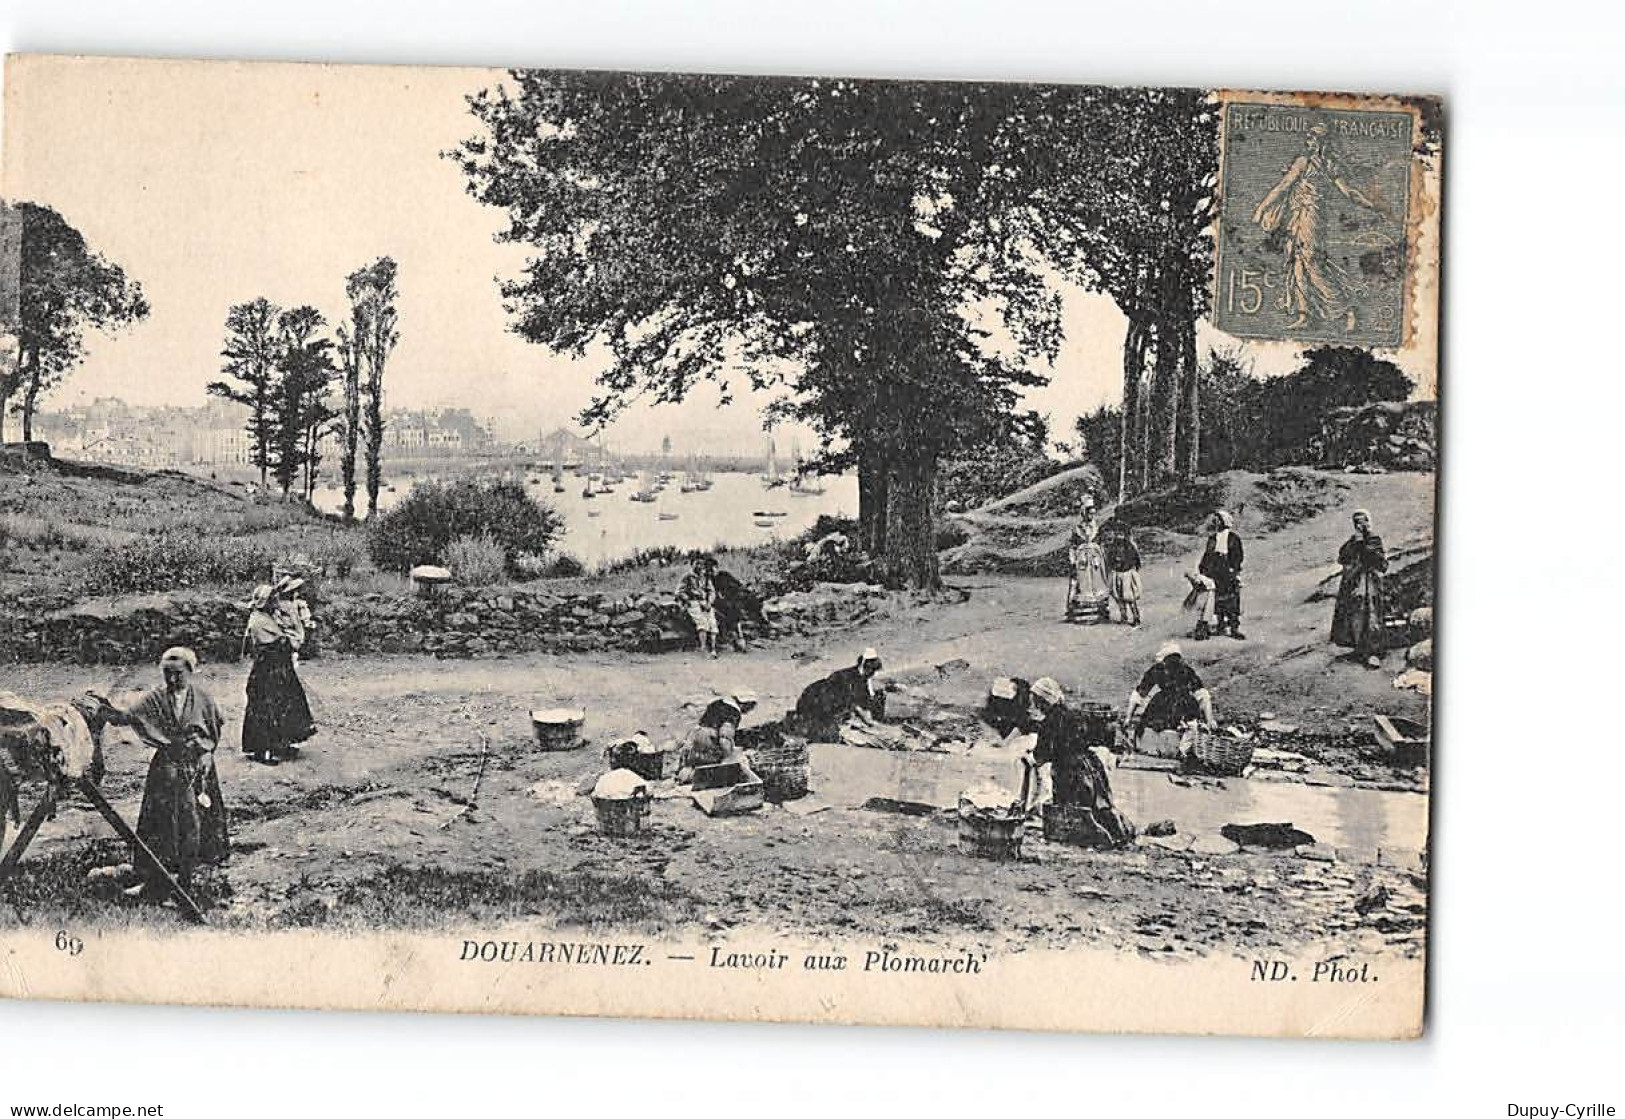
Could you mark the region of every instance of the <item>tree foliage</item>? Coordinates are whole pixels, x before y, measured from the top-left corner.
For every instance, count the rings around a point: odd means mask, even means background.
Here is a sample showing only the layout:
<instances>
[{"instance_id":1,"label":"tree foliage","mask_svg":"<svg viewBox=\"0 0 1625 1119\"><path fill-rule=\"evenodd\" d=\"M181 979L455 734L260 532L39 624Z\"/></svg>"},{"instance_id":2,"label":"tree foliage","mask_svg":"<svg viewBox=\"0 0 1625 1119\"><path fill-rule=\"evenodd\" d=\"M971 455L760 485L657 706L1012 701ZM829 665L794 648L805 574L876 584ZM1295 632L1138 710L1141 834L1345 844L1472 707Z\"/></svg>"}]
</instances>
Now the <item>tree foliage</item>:
<instances>
[{"instance_id":1,"label":"tree foliage","mask_svg":"<svg viewBox=\"0 0 1625 1119\"><path fill-rule=\"evenodd\" d=\"M511 84L472 97L469 107L485 130L453 152L475 197L509 214L502 239L529 245L536 254L501 289L519 335L559 351L609 355L585 423L602 424L634 397L677 402L701 379L717 380L727 401L736 378L758 389L783 389L773 416L810 422L857 463L861 487L884 518L871 540L910 583L937 582L930 518L941 456L1007 431L1022 389L1043 382L1038 367L1058 343L1058 300L1043 276L1042 262L1002 212L1023 205L1009 167L1024 157L1021 87L712 77L514 72Z\"/></svg>"},{"instance_id":2,"label":"tree foliage","mask_svg":"<svg viewBox=\"0 0 1625 1119\"><path fill-rule=\"evenodd\" d=\"M416 564L444 562L448 546L463 538L489 538L502 547L510 573L517 573L524 556L536 557L545 554L563 529L563 521L553 509L529 495L522 484L465 479L447 483L418 483L402 501L370 522L368 541L370 554L381 569L404 572Z\"/></svg>"},{"instance_id":3,"label":"tree foliage","mask_svg":"<svg viewBox=\"0 0 1625 1119\"><path fill-rule=\"evenodd\" d=\"M277 321L282 310L263 296L229 307L225 323L226 338L221 354L224 361L221 371L228 379L211 382L207 387L208 394L242 405L248 412L245 428L250 439L250 463L259 470L261 489L266 487L274 456L278 392L277 364L279 353Z\"/></svg>"},{"instance_id":4,"label":"tree foliage","mask_svg":"<svg viewBox=\"0 0 1625 1119\"><path fill-rule=\"evenodd\" d=\"M1356 348L1325 346L1305 351L1300 369L1280 377L1258 377L1237 351L1218 351L1199 372L1203 434L1199 473L1208 474L1234 469L1260 470L1307 460L1324 418L1333 408L1407 399L1413 387L1407 375L1393 363ZM1103 408L1078 419L1076 427L1088 459L1102 466L1116 460L1122 413L1117 408Z\"/></svg>"},{"instance_id":5,"label":"tree foliage","mask_svg":"<svg viewBox=\"0 0 1625 1119\"><path fill-rule=\"evenodd\" d=\"M387 255L350 274L345 285L351 313L348 328L340 327L339 344L344 383L344 450L343 467L345 494L344 516L353 519L357 447L363 452L369 519L375 514L382 477L382 452L385 424L383 413L384 378L388 360L399 340L397 303L397 263Z\"/></svg>"},{"instance_id":6,"label":"tree foliage","mask_svg":"<svg viewBox=\"0 0 1625 1119\"><path fill-rule=\"evenodd\" d=\"M309 501L320 460L317 447L321 435L337 414L328 397L335 370L331 355L332 341L320 334L327 322L313 306L305 305L282 312L278 318L274 435L274 476L285 498L303 469L304 473L303 496Z\"/></svg>"},{"instance_id":7,"label":"tree foliage","mask_svg":"<svg viewBox=\"0 0 1625 1119\"><path fill-rule=\"evenodd\" d=\"M32 421L40 399L60 382L84 357L85 333L90 329L112 332L146 317L150 310L139 283L127 277L121 267L89 247L82 234L52 208L23 201L17 207L21 223L18 360L12 371L0 370L0 437L4 437L4 415L14 396L22 394L14 407L22 414L24 440L32 439Z\"/></svg>"}]
</instances>

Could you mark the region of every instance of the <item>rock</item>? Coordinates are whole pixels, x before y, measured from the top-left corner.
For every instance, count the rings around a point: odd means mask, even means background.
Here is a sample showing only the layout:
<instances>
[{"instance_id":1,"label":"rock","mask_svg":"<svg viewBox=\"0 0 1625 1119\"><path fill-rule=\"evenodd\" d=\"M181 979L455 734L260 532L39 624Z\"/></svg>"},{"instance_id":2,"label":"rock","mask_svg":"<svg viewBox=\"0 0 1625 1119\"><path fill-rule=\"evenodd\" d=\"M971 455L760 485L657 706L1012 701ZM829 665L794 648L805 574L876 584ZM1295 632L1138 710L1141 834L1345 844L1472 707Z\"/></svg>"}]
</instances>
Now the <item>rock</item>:
<instances>
[{"instance_id":1,"label":"rock","mask_svg":"<svg viewBox=\"0 0 1625 1119\"><path fill-rule=\"evenodd\" d=\"M1155 837L1173 836L1177 831L1176 823L1171 819L1163 819L1155 822L1147 826L1142 833L1147 836Z\"/></svg>"},{"instance_id":2,"label":"rock","mask_svg":"<svg viewBox=\"0 0 1625 1119\"><path fill-rule=\"evenodd\" d=\"M1221 835L1204 834L1197 837L1192 841L1187 850L1194 854L1211 855L1226 855L1238 853L1241 849L1239 845Z\"/></svg>"},{"instance_id":3,"label":"rock","mask_svg":"<svg viewBox=\"0 0 1625 1119\"><path fill-rule=\"evenodd\" d=\"M1416 669L1427 671L1431 671L1433 666L1433 646L1431 637L1418 642L1409 648L1406 655L1407 664Z\"/></svg>"},{"instance_id":4,"label":"rock","mask_svg":"<svg viewBox=\"0 0 1625 1119\"><path fill-rule=\"evenodd\" d=\"M1315 837L1287 823L1232 824L1223 826L1221 833L1225 838L1243 846L1276 849L1294 848L1316 843Z\"/></svg>"},{"instance_id":5,"label":"rock","mask_svg":"<svg viewBox=\"0 0 1625 1119\"><path fill-rule=\"evenodd\" d=\"M1338 860L1335 849L1326 844L1317 842L1297 847L1295 853L1298 857L1317 862L1334 862Z\"/></svg>"},{"instance_id":6,"label":"rock","mask_svg":"<svg viewBox=\"0 0 1625 1119\"><path fill-rule=\"evenodd\" d=\"M1357 900L1354 905L1355 911L1363 916L1387 906L1390 900L1390 893L1384 885L1379 885Z\"/></svg>"},{"instance_id":7,"label":"rock","mask_svg":"<svg viewBox=\"0 0 1625 1119\"><path fill-rule=\"evenodd\" d=\"M1433 629L1433 611L1431 607L1418 607L1409 614L1407 624L1414 638L1418 640L1431 637Z\"/></svg>"}]
</instances>

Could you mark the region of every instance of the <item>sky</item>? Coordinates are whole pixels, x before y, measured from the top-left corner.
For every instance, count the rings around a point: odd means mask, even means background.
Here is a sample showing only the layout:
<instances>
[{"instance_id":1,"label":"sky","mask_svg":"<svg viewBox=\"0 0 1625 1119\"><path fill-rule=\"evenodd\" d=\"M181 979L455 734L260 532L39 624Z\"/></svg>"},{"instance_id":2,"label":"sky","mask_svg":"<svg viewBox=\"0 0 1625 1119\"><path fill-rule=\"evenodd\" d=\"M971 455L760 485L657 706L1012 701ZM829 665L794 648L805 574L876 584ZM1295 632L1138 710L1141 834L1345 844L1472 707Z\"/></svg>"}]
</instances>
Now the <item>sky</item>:
<instances>
[{"instance_id":1,"label":"sky","mask_svg":"<svg viewBox=\"0 0 1625 1119\"><path fill-rule=\"evenodd\" d=\"M499 437L518 440L572 421L592 397L596 363L555 354L510 334L495 283L523 266L524 247L493 243L504 215L469 198L456 165L438 155L477 130L464 96L501 80L502 71L448 68L182 62L13 56L5 72L4 197L52 205L98 249L141 282L152 310L149 318L115 335L90 335L88 357L47 404L55 409L107 395L139 404L198 405L217 373L226 308L261 295L285 307L309 302L335 322L345 314L344 277L380 255L393 255L399 265L401 341L387 366L388 407L465 407L493 420ZM1067 436L1076 416L1121 398L1121 347L1126 323L1108 298L1066 286L1062 345L1047 387L1031 391L1027 404L1049 415L1053 434ZM635 405L607 433L611 446L631 451L656 449L668 434L676 450L719 451L764 447L759 399L745 396L720 409L716 391L704 385L680 406ZM1239 344L1202 323L1198 348L1240 346L1263 375L1296 369L1300 350L1284 343ZM1398 361L1431 396L1432 366L1426 346L1398 354ZM786 429L779 441L813 445L810 433Z\"/></svg>"}]
</instances>

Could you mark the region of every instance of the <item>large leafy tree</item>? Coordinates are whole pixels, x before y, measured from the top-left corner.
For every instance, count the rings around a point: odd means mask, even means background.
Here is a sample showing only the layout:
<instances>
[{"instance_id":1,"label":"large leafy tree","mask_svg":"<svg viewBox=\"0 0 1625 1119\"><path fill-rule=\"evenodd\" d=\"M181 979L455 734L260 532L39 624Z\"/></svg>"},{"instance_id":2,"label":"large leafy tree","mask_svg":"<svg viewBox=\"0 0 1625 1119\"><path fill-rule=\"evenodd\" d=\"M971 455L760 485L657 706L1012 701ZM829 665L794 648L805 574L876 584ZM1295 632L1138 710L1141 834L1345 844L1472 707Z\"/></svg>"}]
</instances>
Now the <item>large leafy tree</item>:
<instances>
[{"instance_id":1,"label":"large leafy tree","mask_svg":"<svg viewBox=\"0 0 1625 1119\"><path fill-rule=\"evenodd\" d=\"M263 296L229 307L225 323L226 339L221 355L224 360L222 372L228 379L212 382L207 387L208 394L240 404L247 409L246 429L249 435L251 462L259 470L261 489L266 488L270 469L276 455L279 350L278 321L281 310Z\"/></svg>"},{"instance_id":2,"label":"large leafy tree","mask_svg":"<svg viewBox=\"0 0 1625 1119\"><path fill-rule=\"evenodd\" d=\"M272 463L274 478L286 499L303 468L307 499L314 476L316 445L322 427L336 414L325 400L335 371L330 352L333 342L320 334L327 323L321 313L307 304L281 312L277 319L276 372L273 396Z\"/></svg>"},{"instance_id":3,"label":"large leafy tree","mask_svg":"<svg viewBox=\"0 0 1625 1119\"><path fill-rule=\"evenodd\" d=\"M23 440L32 439L32 423L39 401L83 359L85 332L90 329L113 331L146 317L150 311L139 283L130 279L119 266L89 247L81 233L50 207L24 202L17 206L21 223L18 359L14 369L0 372L0 438L4 438L4 414L20 394L14 408L22 413Z\"/></svg>"},{"instance_id":4,"label":"large leafy tree","mask_svg":"<svg viewBox=\"0 0 1625 1119\"><path fill-rule=\"evenodd\" d=\"M958 446L987 439L1013 416L1020 390L1041 380L1034 368L1057 344L1058 305L1026 237L1000 215L1022 204L1009 165L1024 159L1022 87L812 80L514 72L511 84L471 97L470 108L485 130L453 152L476 199L508 211L502 238L535 249L522 275L501 285L516 333L559 351L609 355L587 423L601 424L635 396L677 402L702 378L719 381L728 400L735 376L758 388L785 389L774 413L811 422L858 468L865 533L902 580L929 587L938 581L931 526L937 463Z\"/></svg>"},{"instance_id":5,"label":"large leafy tree","mask_svg":"<svg viewBox=\"0 0 1625 1119\"><path fill-rule=\"evenodd\" d=\"M1119 494L1123 497L1197 473L1200 459L1201 412L1195 326L1207 309L1213 250L1211 228L1216 205L1218 109L1206 92L1187 89L1108 89L1075 87L1051 90L1033 116L1032 230L1048 256L1075 282L1110 296L1128 321L1123 350L1123 400L1117 469Z\"/></svg>"}]
</instances>

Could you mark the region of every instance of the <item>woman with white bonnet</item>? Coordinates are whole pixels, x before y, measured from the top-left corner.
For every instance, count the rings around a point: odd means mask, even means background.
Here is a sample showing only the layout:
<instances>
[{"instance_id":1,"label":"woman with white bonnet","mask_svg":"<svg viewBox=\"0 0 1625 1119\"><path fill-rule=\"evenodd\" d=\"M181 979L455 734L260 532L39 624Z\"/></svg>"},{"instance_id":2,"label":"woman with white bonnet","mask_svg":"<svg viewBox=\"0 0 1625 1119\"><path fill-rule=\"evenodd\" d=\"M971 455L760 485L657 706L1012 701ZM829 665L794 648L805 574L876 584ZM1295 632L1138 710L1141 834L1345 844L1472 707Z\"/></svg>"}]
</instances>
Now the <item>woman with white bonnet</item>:
<instances>
[{"instance_id":1,"label":"woman with white bonnet","mask_svg":"<svg viewBox=\"0 0 1625 1119\"><path fill-rule=\"evenodd\" d=\"M265 765L275 765L298 755L298 745L316 733L306 695L294 667L295 644L286 617L284 599L293 580L285 578L273 585L257 588L243 639L253 663L248 677L242 739L242 752Z\"/></svg>"},{"instance_id":2,"label":"woman with white bonnet","mask_svg":"<svg viewBox=\"0 0 1625 1119\"><path fill-rule=\"evenodd\" d=\"M1184 660L1179 644L1167 641L1158 650L1155 661L1129 696L1124 721L1131 742L1137 742L1145 730L1161 731L1178 729L1187 723L1200 721L1211 728L1216 726L1211 695L1193 668Z\"/></svg>"},{"instance_id":3,"label":"woman with white bonnet","mask_svg":"<svg viewBox=\"0 0 1625 1119\"><path fill-rule=\"evenodd\" d=\"M1196 583L1199 589L1198 618L1192 637L1203 641L1213 634L1230 636L1238 641L1246 638L1239 628L1241 608L1241 571L1244 560L1244 547L1233 527L1233 518L1229 512L1220 509L1213 512L1210 523L1211 529L1198 568Z\"/></svg>"},{"instance_id":4,"label":"woman with white bonnet","mask_svg":"<svg viewBox=\"0 0 1625 1119\"><path fill-rule=\"evenodd\" d=\"M1385 603L1384 576L1388 565L1382 538L1372 531L1370 513L1364 509L1357 509L1352 516L1354 532L1339 550L1338 559L1342 572L1332 622L1331 636L1334 644L1354 650L1354 655L1371 668L1380 668L1383 647Z\"/></svg>"},{"instance_id":5,"label":"woman with white bonnet","mask_svg":"<svg viewBox=\"0 0 1625 1119\"><path fill-rule=\"evenodd\" d=\"M132 728L143 744L154 750L145 783L136 834L185 888L199 865L223 862L229 851L227 818L215 764L215 753L225 721L214 700L192 680L198 661L190 648L176 647L165 650L159 662L163 683L144 692L129 708L119 708L99 694L100 714L109 723ZM148 866L145 883L127 892L161 901L168 885Z\"/></svg>"},{"instance_id":6,"label":"woman with white bonnet","mask_svg":"<svg viewBox=\"0 0 1625 1119\"><path fill-rule=\"evenodd\" d=\"M1073 569L1067 606L1068 617L1093 613L1109 621L1110 582L1107 574L1103 550L1098 542L1099 526L1096 520L1096 505L1094 497L1086 494L1081 503L1079 519L1072 530L1069 539L1070 550L1069 554Z\"/></svg>"}]
</instances>

